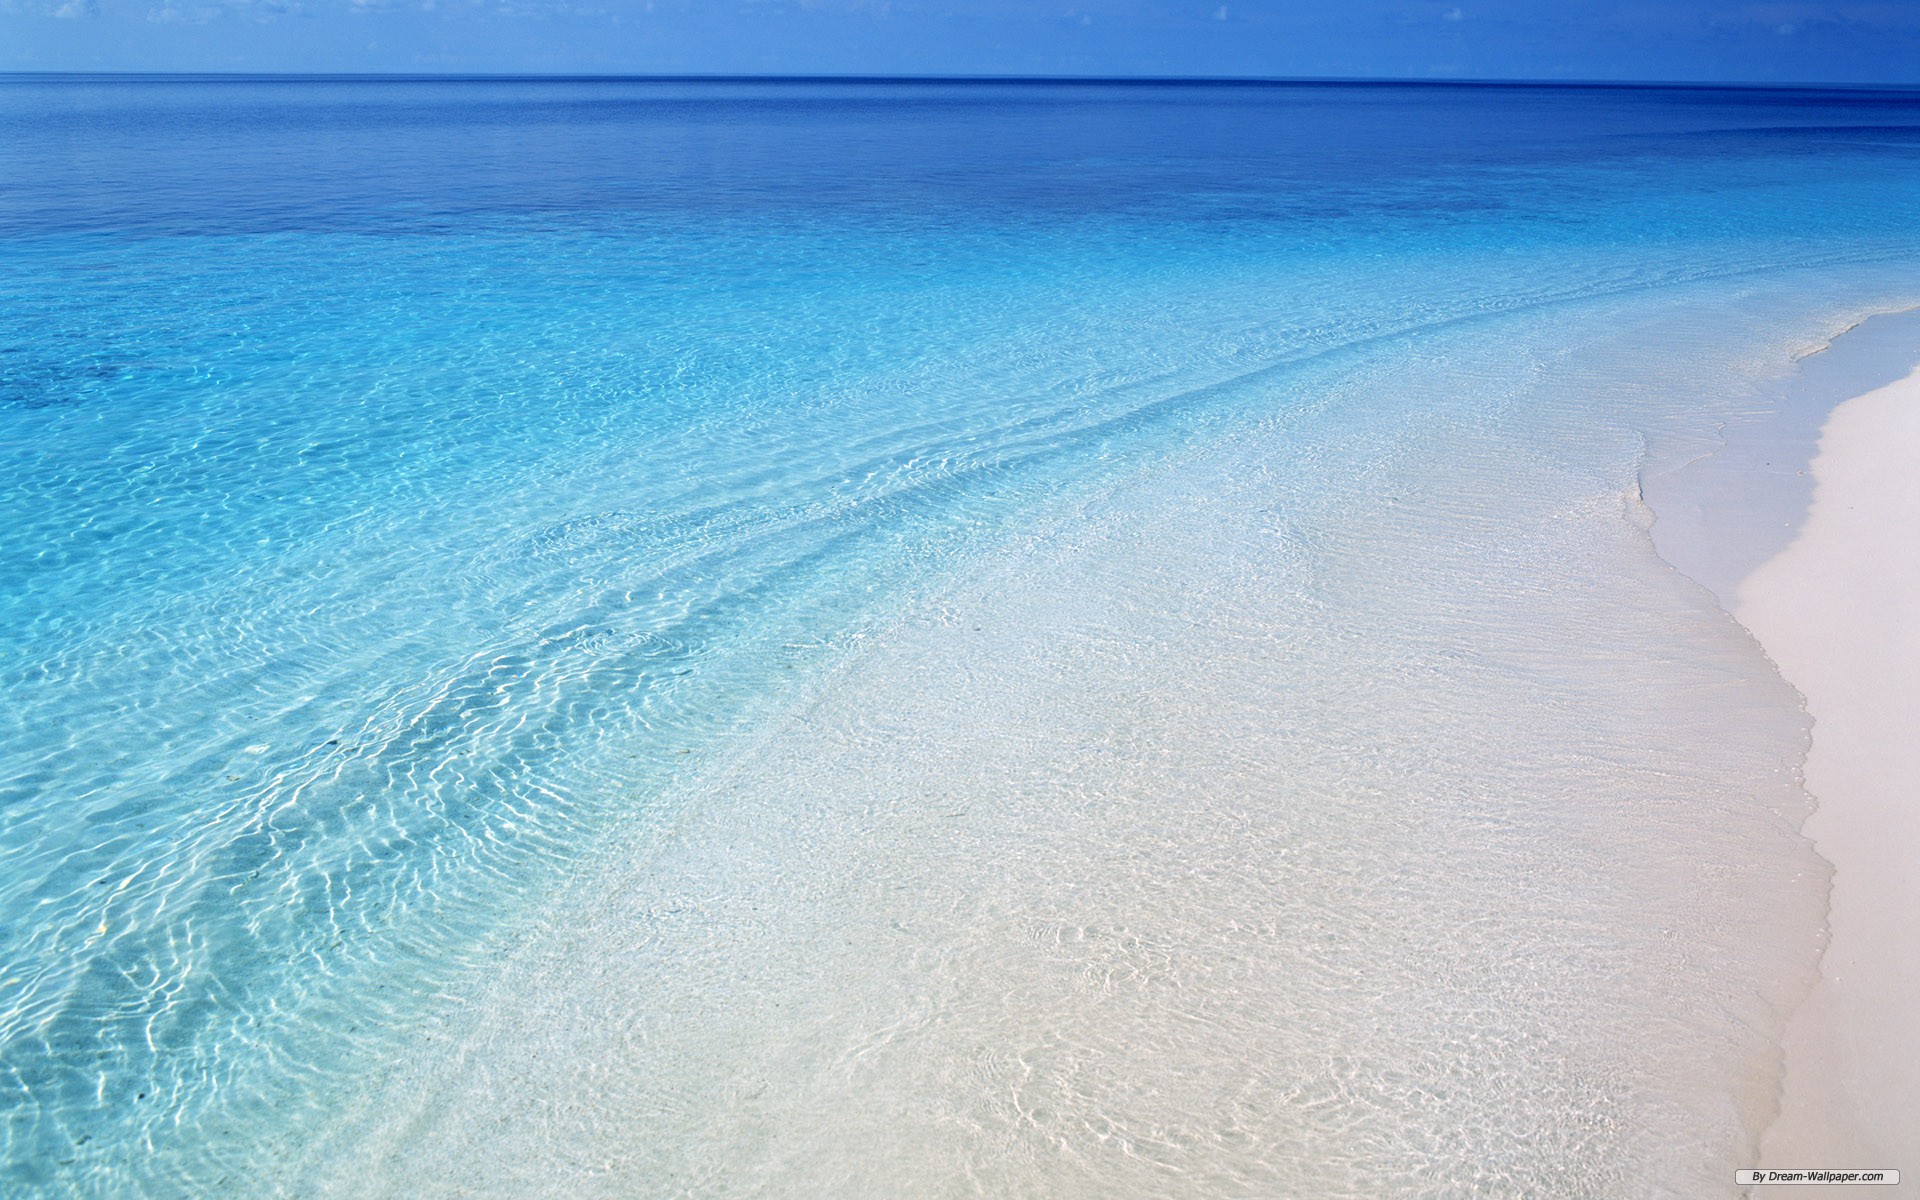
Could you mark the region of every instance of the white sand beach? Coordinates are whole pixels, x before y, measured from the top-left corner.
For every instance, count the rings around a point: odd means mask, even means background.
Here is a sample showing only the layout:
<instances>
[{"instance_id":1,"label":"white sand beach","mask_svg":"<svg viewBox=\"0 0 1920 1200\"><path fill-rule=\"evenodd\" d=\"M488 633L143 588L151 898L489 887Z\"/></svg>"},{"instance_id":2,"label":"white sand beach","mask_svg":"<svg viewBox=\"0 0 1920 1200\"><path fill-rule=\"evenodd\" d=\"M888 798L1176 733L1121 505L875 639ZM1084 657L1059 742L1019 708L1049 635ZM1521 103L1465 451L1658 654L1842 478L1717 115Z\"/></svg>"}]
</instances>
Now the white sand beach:
<instances>
[{"instance_id":1,"label":"white sand beach","mask_svg":"<svg viewBox=\"0 0 1920 1200\"><path fill-rule=\"evenodd\" d=\"M1914 1018L1920 992L1920 792L1920 608L1920 371L1836 407L1819 437L1813 505L1796 541L1749 577L1740 590L1736 616L1757 636L1788 680L1803 693L1815 724L1805 783L1820 805L1804 829L1835 867L1831 897L1831 937L1817 986L1788 1026L1783 1111L1762 1141L1762 1165L1779 1168L1897 1168L1912 1176L1920 1170L1920 1022Z\"/></svg>"}]
</instances>

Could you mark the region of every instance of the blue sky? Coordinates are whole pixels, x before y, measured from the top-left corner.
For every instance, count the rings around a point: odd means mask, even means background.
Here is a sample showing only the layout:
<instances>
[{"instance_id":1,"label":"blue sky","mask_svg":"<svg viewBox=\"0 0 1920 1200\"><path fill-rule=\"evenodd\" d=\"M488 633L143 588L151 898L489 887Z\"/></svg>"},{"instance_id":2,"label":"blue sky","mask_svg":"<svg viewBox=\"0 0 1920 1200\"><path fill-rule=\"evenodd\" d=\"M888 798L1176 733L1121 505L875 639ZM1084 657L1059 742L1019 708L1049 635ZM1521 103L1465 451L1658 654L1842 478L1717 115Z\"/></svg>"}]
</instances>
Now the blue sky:
<instances>
[{"instance_id":1,"label":"blue sky","mask_svg":"<svg viewBox=\"0 0 1920 1200\"><path fill-rule=\"evenodd\" d=\"M1920 84L1920 0L1825 3L1742 3L1726 0L278 0L0 0L0 70L346 71L827 74L1092 74L1634 79Z\"/></svg>"}]
</instances>

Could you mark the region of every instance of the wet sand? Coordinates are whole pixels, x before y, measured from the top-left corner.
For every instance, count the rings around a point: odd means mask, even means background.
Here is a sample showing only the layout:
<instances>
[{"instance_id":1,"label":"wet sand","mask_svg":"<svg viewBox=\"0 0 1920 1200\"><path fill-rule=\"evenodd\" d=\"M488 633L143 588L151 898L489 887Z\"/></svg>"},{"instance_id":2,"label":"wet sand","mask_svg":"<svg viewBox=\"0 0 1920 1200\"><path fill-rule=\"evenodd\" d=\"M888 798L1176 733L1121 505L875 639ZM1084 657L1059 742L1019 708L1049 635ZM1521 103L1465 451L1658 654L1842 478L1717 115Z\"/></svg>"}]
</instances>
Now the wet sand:
<instances>
[{"instance_id":1,"label":"wet sand","mask_svg":"<svg viewBox=\"0 0 1920 1200\"><path fill-rule=\"evenodd\" d=\"M1829 942L1817 986L1787 1028L1782 1114L1762 1140L1762 1165L1779 1168L1893 1168L1920 1172L1920 1023L1914 1020L1914 999L1920 992L1920 892L1920 792L1920 608L1920 371L1839 405L1825 423L1810 471L1815 487L1810 511L1795 541L1752 574L1739 589L1735 612L1804 697L1815 724L1805 783L1820 805L1804 830L1834 867Z\"/></svg>"}]
</instances>

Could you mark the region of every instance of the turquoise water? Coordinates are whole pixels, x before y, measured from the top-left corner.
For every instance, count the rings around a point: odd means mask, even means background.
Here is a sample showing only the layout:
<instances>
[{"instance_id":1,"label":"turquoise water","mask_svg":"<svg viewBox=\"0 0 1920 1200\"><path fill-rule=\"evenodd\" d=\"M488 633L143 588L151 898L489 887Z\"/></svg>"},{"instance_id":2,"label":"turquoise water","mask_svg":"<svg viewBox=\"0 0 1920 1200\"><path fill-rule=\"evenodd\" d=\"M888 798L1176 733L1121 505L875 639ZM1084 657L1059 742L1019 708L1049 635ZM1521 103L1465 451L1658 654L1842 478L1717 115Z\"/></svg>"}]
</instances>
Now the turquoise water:
<instances>
[{"instance_id":1,"label":"turquoise water","mask_svg":"<svg viewBox=\"0 0 1920 1200\"><path fill-rule=\"evenodd\" d=\"M1793 354L1865 311L1920 302L1920 97L1891 93L1424 87L36 80L0 81L0 931L0 1160L10 1194L202 1194L219 1187L280 1188L287 1149L354 1122L398 1064L425 1057L587 866L689 820L689 789L912 613L1091 498L1223 446L1263 447L1241 470L1286 476L1260 503L1322 532L1287 543L1287 576L1309 597L1390 562L1342 559L1334 508L1438 489L1441 447L1492 420L1524 452L1625 488L1646 444L1684 454ZM1790 697L1766 693L1742 746L1770 772L1797 753ZM1300 648L1301 688L1405 675L1355 640L1347 657ZM1556 568L1482 542L1434 578L1496 584ZM1547 483L1486 501L1516 520ZM1473 674L1445 658L1419 667L1445 684ZM779 825L778 781L752 793ZM793 843L780 870L803 868L815 845ZM1309 723L1289 746L1336 745ZM1513 671L1551 677L1541 648Z\"/></svg>"}]
</instances>

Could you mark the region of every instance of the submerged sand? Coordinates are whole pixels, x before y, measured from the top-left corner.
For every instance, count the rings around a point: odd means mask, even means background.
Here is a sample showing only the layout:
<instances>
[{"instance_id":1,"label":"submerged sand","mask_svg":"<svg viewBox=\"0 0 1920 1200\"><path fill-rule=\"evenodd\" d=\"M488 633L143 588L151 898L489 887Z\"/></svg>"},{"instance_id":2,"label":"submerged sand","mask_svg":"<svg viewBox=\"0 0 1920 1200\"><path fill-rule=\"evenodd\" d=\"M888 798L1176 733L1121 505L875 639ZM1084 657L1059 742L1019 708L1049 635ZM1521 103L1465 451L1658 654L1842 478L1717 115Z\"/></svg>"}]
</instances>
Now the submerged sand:
<instances>
[{"instance_id":1,"label":"submerged sand","mask_svg":"<svg viewBox=\"0 0 1920 1200\"><path fill-rule=\"evenodd\" d=\"M1582 359L1465 330L1315 381L1315 402L1272 403L1276 417L1200 454L1144 471L926 596L609 866L582 879L436 1040L295 1169L298 1194L391 1195L1730 1196L1778 1096L1780 1026L1811 985L1827 876L1799 833L1804 722L1791 691L1707 591L1656 556L1635 488L1639 418L1605 401L1674 387L1668 357L1631 377L1601 345Z\"/></svg>"},{"instance_id":2,"label":"submerged sand","mask_svg":"<svg viewBox=\"0 0 1920 1200\"><path fill-rule=\"evenodd\" d=\"M1736 617L1757 636L1787 679L1803 693L1815 724L1805 783L1820 805L1804 829L1835 869L1831 894L1830 939L1818 983L1787 1029L1783 1112L1762 1141L1762 1165L1777 1168L1892 1168L1920 1174L1920 874L1920 599L1920 376L1919 372L1836 407L1819 437L1812 506L1796 541L1750 576L1740 588Z\"/></svg>"}]
</instances>

